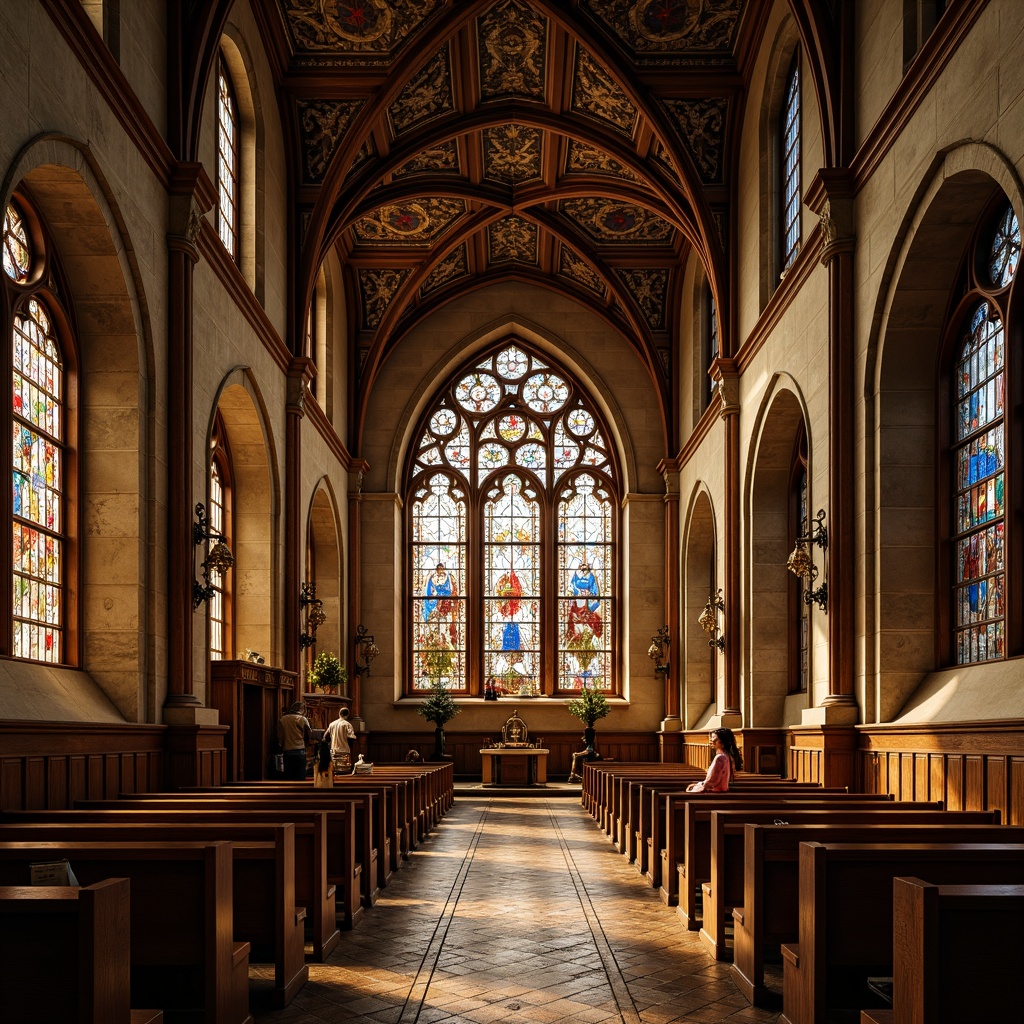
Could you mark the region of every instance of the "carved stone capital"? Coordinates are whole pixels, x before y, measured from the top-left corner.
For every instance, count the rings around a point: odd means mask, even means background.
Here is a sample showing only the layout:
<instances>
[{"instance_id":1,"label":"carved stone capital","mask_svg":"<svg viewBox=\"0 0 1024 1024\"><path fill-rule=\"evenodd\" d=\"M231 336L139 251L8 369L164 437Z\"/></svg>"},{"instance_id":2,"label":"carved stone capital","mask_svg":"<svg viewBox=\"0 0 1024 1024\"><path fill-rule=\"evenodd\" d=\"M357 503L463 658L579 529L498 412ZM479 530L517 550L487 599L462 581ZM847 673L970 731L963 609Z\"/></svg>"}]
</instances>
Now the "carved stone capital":
<instances>
[{"instance_id":1,"label":"carved stone capital","mask_svg":"<svg viewBox=\"0 0 1024 1024\"><path fill-rule=\"evenodd\" d=\"M720 414L723 418L733 415L738 415L740 410L739 393L739 375L734 360L730 358L719 358L712 362L709 373L715 388L715 394L720 404L719 408Z\"/></svg>"},{"instance_id":2,"label":"carved stone capital","mask_svg":"<svg viewBox=\"0 0 1024 1024\"><path fill-rule=\"evenodd\" d=\"M805 196L805 204L819 219L821 243L820 261L826 265L836 254L853 251L855 238L854 192L849 172L844 169L822 168L814 177Z\"/></svg>"}]
</instances>

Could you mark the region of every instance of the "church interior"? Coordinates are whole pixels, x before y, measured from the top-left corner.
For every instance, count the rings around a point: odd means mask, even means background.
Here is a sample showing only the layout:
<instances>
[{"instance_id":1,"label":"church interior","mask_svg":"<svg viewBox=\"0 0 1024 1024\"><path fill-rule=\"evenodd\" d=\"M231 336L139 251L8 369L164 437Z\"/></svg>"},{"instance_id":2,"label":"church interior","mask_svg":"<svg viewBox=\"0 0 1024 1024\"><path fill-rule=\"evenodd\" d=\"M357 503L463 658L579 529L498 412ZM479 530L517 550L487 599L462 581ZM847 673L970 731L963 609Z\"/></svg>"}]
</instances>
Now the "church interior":
<instances>
[{"instance_id":1,"label":"church interior","mask_svg":"<svg viewBox=\"0 0 1024 1024\"><path fill-rule=\"evenodd\" d=\"M6 812L62 812L88 801L273 779L279 717L299 702L315 730L348 707L364 760L386 766L417 754L455 782L567 780L585 743L605 762L707 770L710 730L732 730L747 773L778 781L1024 821L1024 344L1018 281L1024 191L1024 5L1003 0L32 0L0 5L7 98L0 136L5 212L2 305L12 343L12 467L10 633L0 639L0 806ZM500 756L503 725L520 715L542 756Z\"/></svg>"}]
</instances>

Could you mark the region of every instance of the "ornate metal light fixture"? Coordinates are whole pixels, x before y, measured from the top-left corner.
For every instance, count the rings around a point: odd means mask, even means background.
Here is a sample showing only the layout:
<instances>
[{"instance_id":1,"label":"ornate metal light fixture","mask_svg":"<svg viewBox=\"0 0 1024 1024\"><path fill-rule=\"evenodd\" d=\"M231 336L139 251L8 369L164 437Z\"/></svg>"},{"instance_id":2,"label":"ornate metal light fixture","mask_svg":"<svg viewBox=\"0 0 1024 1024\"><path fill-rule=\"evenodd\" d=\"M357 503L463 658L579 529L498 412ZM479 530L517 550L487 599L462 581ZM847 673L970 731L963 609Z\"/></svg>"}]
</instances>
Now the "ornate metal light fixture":
<instances>
[{"instance_id":1,"label":"ornate metal light fixture","mask_svg":"<svg viewBox=\"0 0 1024 1024\"><path fill-rule=\"evenodd\" d=\"M653 637L647 652L648 656L655 664L655 674L665 675L669 673L670 663L666 656L671 643L668 624L660 628Z\"/></svg>"},{"instance_id":2,"label":"ornate metal light fixture","mask_svg":"<svg viewBox=\"0 0 1024 1024\"><path fill-rule=\"evenodd\" d=\"M299 637L300 649L305 650L315 644L317 630L326 620L326 616L323 610L323 602L316 597L316 584L312 582L302 582L299 601L300 608L306 610L306 625Z\"/></svg>"},{"instance_id":3,"label":"ornate metal light fixture","mask_svg":"<svg viewBox=\"0 0 1024 1024\"><path fill-rule=\"evenodd\" d=\"M813 589L813 584L820 574L806 545L818 545L826 554L828 547L828 536L825 524L825 511L821 508L814 518L810 532L805 536L798 537L794 548L788 559L787 568L800 579L809 579L810 583L803 595L804 602L809 605L815 602L827 615L828 586L826 579L819 587Z\"/></svg>"},{"instance_id":4,"label":"ornate metal light fixture","mask_svg":"<svg viewBox=\"0 0 1024 1024\"><path fill-rule=\"evenodd\" d=\"M193 606L195 610L205 601L209 601L214 595L217 589L211 578L212 575L222 576L234 565L234 559L226 543L226 536L211 529L205 507L201 502L195 506L195 515L198 521L193 524ZM216 541L201 564L203 581L202 585L196 578L195 548L212 540Z\"/></svg>"},{"instance_id":5,"label":"ornate metal light fixture","mask_svg":"<svg viewBox=\"0 0 1024 1024\"><path fill-rule=\"evenodd\" d=\"M709 634L708 646L716 647L720 652L725 650L725 638L718 625L718 617L721 613L724 617L725 607L721 588L714 597L710 595L703 611L698 619L698 623L705 632Z\"/></svg>"},{"instance_id":6,"label":"ornate metal light fixture","mask_svg":"<svg viewBox=\"0 0 1024 1024\"><path fill-rule=\"evenodd\" d=\"M361 624L357 626L357 631L354 643L357 652L355 670L357 676L370 673L370 663L381 653L374 641L374 636L370 634L365 626Z\"/></svg>"}]
</instances>

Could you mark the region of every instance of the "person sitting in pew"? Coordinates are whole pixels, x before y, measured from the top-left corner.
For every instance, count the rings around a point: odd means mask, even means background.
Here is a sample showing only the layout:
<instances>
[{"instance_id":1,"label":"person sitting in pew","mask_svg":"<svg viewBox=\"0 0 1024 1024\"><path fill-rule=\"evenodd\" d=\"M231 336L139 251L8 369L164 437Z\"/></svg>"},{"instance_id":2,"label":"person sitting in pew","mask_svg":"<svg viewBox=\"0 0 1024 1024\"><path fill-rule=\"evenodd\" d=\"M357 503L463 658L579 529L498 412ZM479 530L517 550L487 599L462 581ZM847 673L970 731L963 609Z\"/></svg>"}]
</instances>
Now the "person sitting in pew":
<instances>
[{"instance_id":1,"label":"person sitting in pew","mask_svg":"<svg viewBox=\"0 0 1024 1024\"><path fill-rule=\"evenodd\" d=\"M727 728L717 728L710 732L709 739L715 753L704 780L692 784L687 787L687 792L726 792L736 772L742 771L742 758L737 746L733 732Z\"/></svg>"},{"instance_id":2,"label":"person sitting in pew","mask_svg":"<svg viewBox=\"0 0 1024 1024\"><path fill-rule=\"evenodd\" d=\"M583 739L586 744L585 748L572 754L571 770L567 782L582 782L582 762L589 762L601 759L601 755L597 752L592 739L589 742L585 735Z\"/></svg>"}]
</instances>

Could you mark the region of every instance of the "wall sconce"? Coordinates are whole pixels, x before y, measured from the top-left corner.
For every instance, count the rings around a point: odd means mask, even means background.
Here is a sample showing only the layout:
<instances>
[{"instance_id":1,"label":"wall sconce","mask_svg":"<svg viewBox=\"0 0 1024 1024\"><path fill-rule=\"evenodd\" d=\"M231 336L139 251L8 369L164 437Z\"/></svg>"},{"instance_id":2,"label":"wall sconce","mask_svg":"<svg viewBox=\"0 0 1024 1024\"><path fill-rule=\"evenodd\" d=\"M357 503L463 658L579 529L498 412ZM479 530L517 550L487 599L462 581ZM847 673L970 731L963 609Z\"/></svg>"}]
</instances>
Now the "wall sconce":
<instances>
[{"instance_id":1,"label":"wall sconce","mask_svg":"<svg viewBox=\"0 0 1024 1024\"><path fill-rule=\"evenodd\" d=\"M216 588L210 576L215 573L222 577L233 565L234 559L226 543L225 535L211 530L204 505L200 503L195 506L195 516L199 522L193 523L193 608L197 609L205 601L209 601L216 592ZM204 583L200 584L195 578L195 548L211 540L218 541L208 552L206 557L201 564Z\"/></svg>"},{"instance_id":2,"label":"wall sconce","mask_svg":"<svg viewBox=\"0 0 1024 1024\"><path fill-rule=\"evenodd\" d=\"M667 675L669 671L670 664L666 657L667 650L671 644L668 624L660 628L653 637L647 653L649 658L655 663L655 674Z\"/></svg>"},{"instance_id":3,"label":"wall sconce","mask_svg":"<svg viewBox=\"0 0 1024 1024\"><path fill-rule=\"evenodd\" d=\"M323 602L316 597L316 584L311 582L302 582L299 601L300 609L306 609L306 625L299 637L299 644L301 651L315 645L317 629L326 621L326 616L323 610Z\"/></svg>"},{"instance_id":4,"label":"wall sconce","mask_svg":"<svg viewBox=\"0 0 1024 1024\"><path fill-rule=\"evenodd\" d=\"M721 588L714 597L710 596L703 611L698 619L698 624L710 637L707 645L715 647L720 651L724 651L725 647L724 633L719 632L718 619L719 613L724 616L725 606Z\"/></svg>"},{"instance_id":5,"label":"wall sconce","mask_svg":"<svg viewBox=\"0 0 1024 1024\"><path fill-rule=\"evenodd\" d=\"M357 651L355 670L357 676L370 673L370 663L381 653L374 641L374 636L370 634L364 625L360 624L357 628L357 632L354 642Z\"/></svg>"},{"instance_id":6,"label":"wall sconce","mask_svg":"<svg viewBox=\"0 0 1024 1024\"><path fill-rule=\"evenodd\" d=\"M817 589L812 589L814 581L819 577L819 570L814 564L810 553L805 545L819 545L824 553L828 550L828 536L825 524L825 511L821 508L814 518L811 530L808 535L797 538L795 546L787 561L787 569L800 579L809 578L810 583L803 597L804 602L809 605L816 602L827 615L828 584L826 580Z\"/></svg>"}]
</instances>

